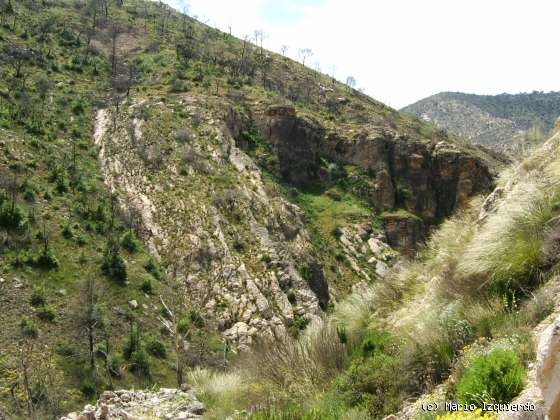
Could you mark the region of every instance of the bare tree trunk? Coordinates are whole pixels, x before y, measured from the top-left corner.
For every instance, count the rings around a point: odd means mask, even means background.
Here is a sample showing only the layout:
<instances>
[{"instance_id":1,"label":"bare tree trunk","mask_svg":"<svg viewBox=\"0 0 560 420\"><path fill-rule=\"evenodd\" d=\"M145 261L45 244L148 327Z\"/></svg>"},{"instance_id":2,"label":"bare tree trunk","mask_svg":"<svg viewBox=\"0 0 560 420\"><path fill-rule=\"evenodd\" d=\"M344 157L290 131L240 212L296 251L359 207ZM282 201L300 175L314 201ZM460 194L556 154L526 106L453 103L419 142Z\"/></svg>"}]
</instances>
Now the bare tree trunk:
<instances>
[{"instance_id":1,"label":"bare tree trunk","mask_svg":"<svg viewBox=\"0 0 560 420\"><path fill-rule=\"evenodd\" d=\"M36 416L33 404L31 388L29 378L29 360L33 351L33 343L32 341L28 343L25 343L21 349L21 360L20 360L23 378L23 383L26 394L28 413L31 419L35 420Z\"/></svg>"}]
</instances>

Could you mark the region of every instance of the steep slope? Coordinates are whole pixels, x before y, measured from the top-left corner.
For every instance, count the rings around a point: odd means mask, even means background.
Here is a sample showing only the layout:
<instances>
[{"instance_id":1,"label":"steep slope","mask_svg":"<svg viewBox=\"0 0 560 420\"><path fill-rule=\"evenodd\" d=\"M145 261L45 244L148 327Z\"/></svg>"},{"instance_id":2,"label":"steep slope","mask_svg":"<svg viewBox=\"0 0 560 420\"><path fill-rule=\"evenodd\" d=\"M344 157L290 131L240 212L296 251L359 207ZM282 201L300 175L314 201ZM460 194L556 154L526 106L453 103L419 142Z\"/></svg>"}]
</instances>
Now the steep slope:
<instances>
[{"instance_id":1,"label":"steep slope","mask_svg":"<svg viewBox=\"0 0 560 420\"><path fill-rule=\"evenodd\" d=\"M546 134L551 130L557 117L560 113L560 92L538 92L515 94L504 94L493 96L468 94L452 92L443 92L421 100L402 109L404 111L456 134L475 143L510 153L519 153L523 150L546 138Z\"/></svg>"},{"instance_id":2,"label":"steep slope","mask_svg":"<svg viewBox=\"0 0 560 420\"><path fill-rule=\"evenodd\" d=\"M357 284L377 282L399 258L387 243L412 256L429 229L463 205L468 197L491 188L495 161L483 151L414 118L404 115L305 67L192 20L160 4L140 1L88 1L4 2L0 11L0 123L1 127L0 258L0 305L10 309L0 313L4 327L0 332L0 414L16 418L47 418L69 411L98 396L104 389L182 385L185 369L203 365L223 370L240 350L247 350L256 337L284 338L301 334L308 324L314 324Z\"/></svg>"}]
</instances>

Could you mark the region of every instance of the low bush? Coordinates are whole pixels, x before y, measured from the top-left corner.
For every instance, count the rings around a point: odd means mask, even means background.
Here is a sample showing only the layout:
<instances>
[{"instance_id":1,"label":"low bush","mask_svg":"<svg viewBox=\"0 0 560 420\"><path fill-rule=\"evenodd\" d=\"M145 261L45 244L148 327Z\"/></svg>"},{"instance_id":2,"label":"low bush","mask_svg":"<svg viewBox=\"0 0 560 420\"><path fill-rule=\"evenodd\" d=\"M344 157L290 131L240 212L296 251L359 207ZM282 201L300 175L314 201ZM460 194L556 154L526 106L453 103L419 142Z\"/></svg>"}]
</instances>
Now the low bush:
<instances>
[{"instance_id":1,"label":"low bush","mask_svg":"<svg viewBox=\"0 0 560 420\"><path fill-rule=\"evenodd\" d=\"M163 275L159 268L152 258L150 258L144 265L144 269L154 277L158 281L162 280L163 276Z\"/></svg>"},{"instance_id":2,"label":"low bush","mask_svg":"<svg viewBox=\"0 0 560 420\"><path fill-rule=\"evenodd\" d=\"M474 404L481 408L483 402L492 403L506 403L511 401L523 388L525 376L525 372L521 363L518 357L514 351L508 349L496 348L489 353L477 356L463 374L457 384L456 393L458 401L465 404Z\"/></svg>"},{"instance_id":3,"label":"low bush","mask_svg":"<svg viewBox=\"0 0 560 420\"><path fill-rule=\"evenodd\" d=\"M123 358L119 355L113 355L109 357L109 361L108 366L109 373L112 377L119 378L123 375L122 374L124 362Z\"/></svg>"},{"instance_id":4,"label":"low bush","mask_svg":"<svg viewBox=\"0 0 560 420\"><path fill-rule=\"evenodd\" d=\"M140 331L138 325L133 325L127 342L125 345L123 352L125 359L129 361L132 371L143 376L148 377L150 376L150 367L148 355L145 348L144 342L142 341Z\"/></svg>"},{"instance_id":5,"label":"low bush","mask_svg":"<svg viewBox=\"0 0 560 420\"><path fill-rule=\"evenodd\" d=\"M147 351L153 356L164 360L167 356L167 349L164 343L159 339L155 337L152 337L147 340L146 347Z\"/></svg>"},{"instance_id":6,"label":"low bush","mask_svg":"<svg viewBox=\"0 0 560 420\"><path fill-rule=\"evenodd\" d=\"M124 260L120 255L119 251L118 244L111 240L106 246L102 260L101 268L104 274L111 279L118 281L119 283L123 284L128 280L127 268L126 264Z\"/></svg>"},{"instance_id":7,"label":"low bush","mask_svg":"<svg viewBox=\"0 0 560 420\"><path fill-rule=\"evenodd\" d=\"M72 239L74 236L74 232L72 226L69 224L64 224L62 227L62 236L66 239Z\"/></svg>"},{"instance_id":8,"label":"low bush","mask_svg":"<svg viewBox=\"0 0 560 420\"><path fill-rule=\"evenodd\" d=\"M134 235L131 231L126 231L128 232L124 233L122 237L120 242L122 247L126 250L131 253L137 252L140 248L139 244Z\"/></svg>"},{"instance_id":9,"label":"low bush","mask_svg":"<svg viewBox=\"0 0 560 420\"><path fill-rule=\"evenodd\" d=\"M335 226L331 231L331 235L335 238L338 239L344 234L339 226Z\"/></svg>"},{"instance_id":10,"label":"low bush","mask_svg":"<svg viewBox=\"0 0 560 420\"><path fill-rule=\"evenodd\" d=\"M39 334L39 331L35 322L31 319L25 316L21 319L20 326L21 333L24 338L37 338Z\"/></svg>"},{"instance_id":11,"label":"low bush","mask_svg":"<svg viewBox=\"0 0 560 420\"><path fill-rule=\"evenodd\" d=\"M292 326L297 330L301 330L300 331L305 329L308 323L308 321L302 316L296 316L294 319Z\"/></svg>"},{"instance_id":12,"label":"low bush","mask_svg":"<svg viewBox=\"0 0 560 420\"><path fill-rule=\"evenodd\" d=\"M150 377L150 365L148 355L146 351L143 346L134 351L131 355L129 359L131 366L131 370L135 373L142 376L146 377Z\"/></svg>"},{"instance_id":13,"label":"low bush","mask_svg":"<svg viewBox=\"0 0 560 420\"><path fill-rule=\"evenodd\" d=\"M38 268L46 270L55 270L59 268L59 261L50 249L46 249L34 256L32 255L29 257L28 262Z\"/></svg>"},{"instance_id":14,"label":"low bush","mask_svg":"<svg viewBox=\"0 0 560 420\"><path fill-rule=\"evenodd\" d=\"M377 330L368 330L355 350L354 356L348 368L335 382L335 387L341 394L345 402L351 406L366 407L371 414L377 416L397 411L400 405L407 394L408 382L407 368L401 355L396 340L389 332Z\"/></svg>"},{"instance_id":15,"label":"low bush","mask_svg":"<svg viewBox=\"0 0 560 420\"><path fill-rule=\"evenodd\" d=\"M147 278L143 280L141 284L140 289L143 293L150 295L153 294L154 290L153 284L150 278Z\"/></svg>"},{"instance_id":16,"label":"low bush","mask_svg":"<svg viewBox=\"0 0 560 420\"><path fill-rule=\"evenodd\" d=\"M96 396L98 392L103 386L103 382L102 378L95 369L84 369L82 372L82 376L79 389L82 394L87 398L92 398Z\"/></svg>"},{"instance_id":17,"label":"low bush","mask_svg":"<svg viewBox=\"0 0 560 420\"><path fill-rule=\"evenodd\" d=\"M352 406L366 407L371 414L377 416L386 415L398 411L401 404L406 396L407 378L403 371L401 361L394 355L380 352L371 357L361 357L354 359L347 370L336 382L336 388L342 395L345 401Z\"/></svg>"},{"instance_id":18,"label":"low bush","mask_svg":"<svg viewBox=\"0 0 560 420\"><path fill-rule=\"evenodd\" d=\"M388 351L389 347L393 345L393 341L391 336L388 332L375 330L369 330L365 335L359 347L359 351L361 356L366 357L371 357L384 352Z\"/></svg>"},{"instance_id":19,"label":"low bush","mask_svg":"<svg viewBox=\"0 0 560 420\"><path fill-rule=\"evenodd\" d=\"M43 306L47 303L47 299L46 294L44 287L35 287L31 295L30 300L30 304L35 307Z\"/></svg>"},{"instance_id":20,"label":"low bush","mask_svg":"<svg viewBox=\"0 0 560 420\"><path fill-rule=\"evenodd\" d=\"M54 309L54 308L49 305L42 305L37 311L37 315L40 319L44 321L53 322L56 318L56 313Z\"/></svg>"},{"instance_id":21,"label":"low bush","mask_svg":"<svg viewBox=\"0 0 560 420\"><path fill-rule=\"evenodd\" d=\"M18 229L22 227L24 222L24 211L17 205L12 206L9 202L5 202L0 205L0 227L7 229Z\"/></svg>"}]
</instances>

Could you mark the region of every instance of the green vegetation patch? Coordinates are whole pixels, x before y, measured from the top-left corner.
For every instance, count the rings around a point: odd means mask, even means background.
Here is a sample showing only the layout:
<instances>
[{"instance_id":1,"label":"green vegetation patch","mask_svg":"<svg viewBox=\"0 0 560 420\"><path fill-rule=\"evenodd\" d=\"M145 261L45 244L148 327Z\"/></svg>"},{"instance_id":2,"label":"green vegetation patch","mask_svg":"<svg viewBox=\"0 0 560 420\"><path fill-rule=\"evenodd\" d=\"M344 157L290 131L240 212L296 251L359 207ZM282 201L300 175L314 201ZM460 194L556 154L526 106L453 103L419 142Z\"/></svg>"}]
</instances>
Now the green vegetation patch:
<instances>
[{"instance_id":1,"label":"green vegetation patch","mask_svg":"<svg viewBox=\"0 0 560 420\"><path fill-rule=\"evenodd\" d=\"M489 403L506 403L511 401L520 393L524 386L525 372L523 367L518 357L514 351L508 349L496 348L489 353L477 356L458 381L456 391L458 401L464 404L475 404L479 407L482 407L484 402Z\"/></svg>"}]
</instances>

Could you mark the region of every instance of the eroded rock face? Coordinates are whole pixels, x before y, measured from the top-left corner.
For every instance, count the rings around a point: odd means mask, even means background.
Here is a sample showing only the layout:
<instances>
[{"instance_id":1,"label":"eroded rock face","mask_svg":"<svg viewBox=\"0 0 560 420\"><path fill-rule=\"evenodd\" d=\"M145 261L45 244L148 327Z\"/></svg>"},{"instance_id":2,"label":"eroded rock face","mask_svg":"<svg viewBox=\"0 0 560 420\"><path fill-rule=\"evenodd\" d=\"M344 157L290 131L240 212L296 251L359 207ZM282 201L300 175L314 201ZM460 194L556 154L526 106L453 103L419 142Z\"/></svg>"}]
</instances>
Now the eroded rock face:
<instances>
[{"instance_id":1,"label":"eroded rock face","mask_svg":"<svg viewBox=\"0 0 560 420\"><path fill-rule=\"evenodd\" d=\"M419 217L403 214L399 214L387 215L382 218L388 244L394 248L409 256L413 256L416 248L416 244L425 238L425 226L423 221Z\"/></svg>"},{"instance_id":2,"label":"eroded rock face","mask_svg":"<svg viewBox=\"0 0 560 420\"><path fill-rule=\"evenodd\" d=\"M271 147L278 159L277 172L286 180L297 185L306 185L317 181L320 174L320 161L322 144L325 134L324 129L311 119L297 117L294 109L290 107L273 107L266 110L255 119L261 134Z\"/></svg>"},{"instance_id":3,"label":"eroded rock face","mask_svg":"<svg viewBox=\"0 0 560 420\"><path fill-rule=\"evenodd\" d=\"M116 116L105 109L98 112L95 139L106 183L117 196L125 214L134 215L152 254L158 257L169 274L184 286L185 296L201 305L234 348L246 350L256 336L277 337L283 335L297 316L312 322L329 303L329 289L305 228L301 210L281 197L269 195L264 187L260 172L253 160L235 144L234 135L243 129L243 117L233 112L224 116L222 111L231 105L222 103L210 104L208 99L188 96L180 102L190 116L185 121L174 115L173 106L159 102L139 101ZM177 124L183 124L182 130L190 132L188 136L177 136ZM307 277L301 272L303 266L311 268ZM139 115L155 115L144 119Z\"/></svg>"},{"instance_id":4,"label":"eroded rock face","mask_svg":"<svg viewBox=\"0 0 560 420\"><path fill-rule=\"evenodd\" d=\"M292 107L273 107L255 114L255 121L262 135L278 157L278 172L285 180L303 186L321 177L321 157L338 163L356 165L370 175L373 181L371 191L362 191L362 195L374 206L380 210L392 210L398 206L420 217L427 226L451 214L455 209L464 205L472 195L489 189L492 184L492 177L489 169L479 158L458 148L453 144L441 141L437 143L428 139L415 141L388 130L349 133L328 131L317 122L305 117L298 116ZM401 239L394 243L404 240L413 246L416 241L423 239L425 230L417 221L410 221L398 235ZM405 239L407 232L414 234ZM394 235L391 230L387 236Z\"/></svg>"}]
</instances>

